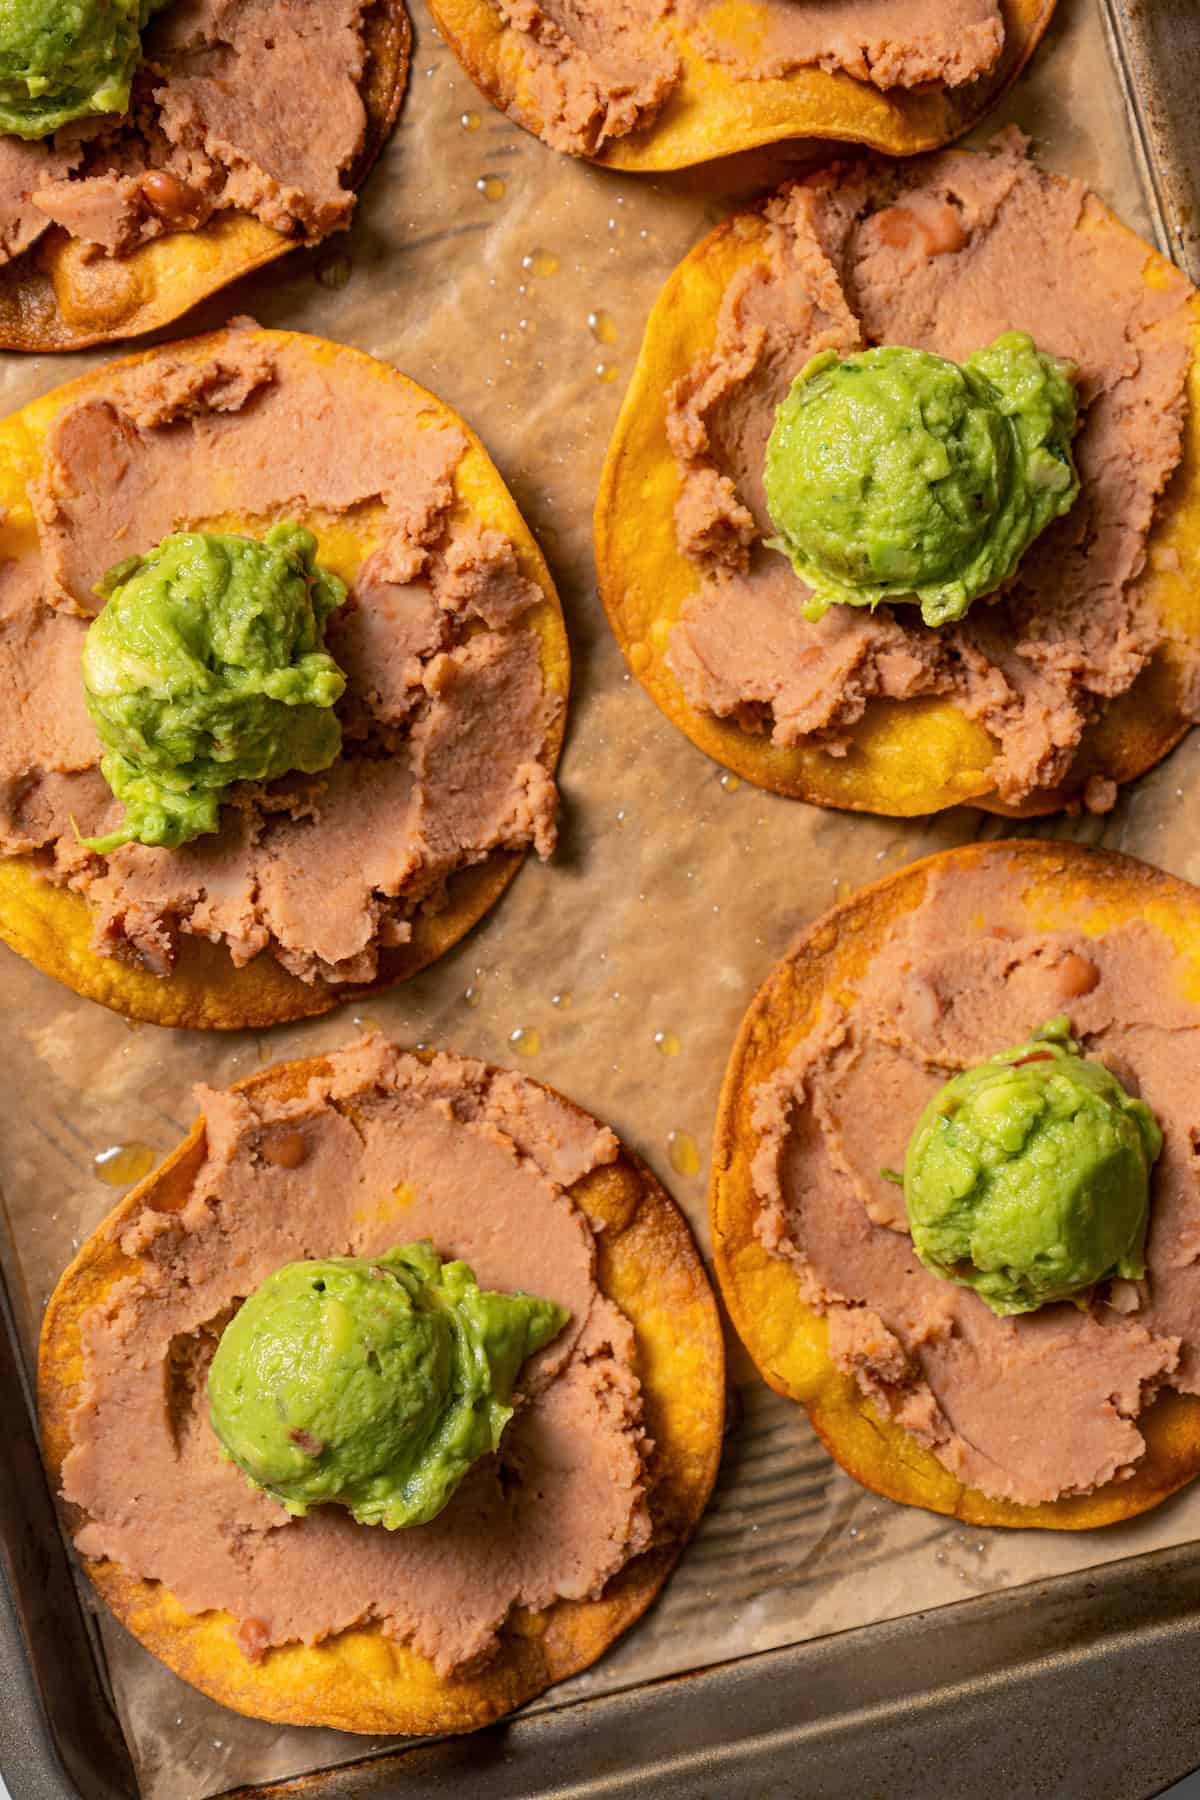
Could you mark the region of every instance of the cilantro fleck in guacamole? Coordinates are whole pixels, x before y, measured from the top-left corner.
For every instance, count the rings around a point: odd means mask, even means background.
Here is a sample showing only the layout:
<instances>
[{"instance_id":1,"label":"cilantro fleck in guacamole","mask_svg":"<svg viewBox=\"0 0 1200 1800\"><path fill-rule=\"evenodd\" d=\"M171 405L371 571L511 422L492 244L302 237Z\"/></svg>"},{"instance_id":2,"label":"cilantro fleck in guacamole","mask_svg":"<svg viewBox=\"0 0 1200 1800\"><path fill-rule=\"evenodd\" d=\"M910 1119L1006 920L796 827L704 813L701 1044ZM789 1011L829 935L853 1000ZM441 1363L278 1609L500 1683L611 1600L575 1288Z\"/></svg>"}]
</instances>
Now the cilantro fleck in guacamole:
<instances>
[{"instance_id":1,"label":"cilantro fleck in guacamole","mask_svg":"<svg viewBox=\"0 0 1200 1800\"><path fill-rule=\"evenodd\" d=\"M87 705L106 748L101 772L126 811L121 828L87 845L106 855L129 841L171 848L218 829L220 804L232 782L270 780L291 771L317 772L331 766L341 747L341 728L333 709L345 689L345 676L324 647L325 621L345 599L345 586L315 563L316 538L297 524L280 523L261 539L192 531L169 537L150 553L117 566L96 587L107 603L87 631L81 663Z\"/></svg>"},{"instance_id":2,"label":"cilantro fleck in guacamole","mask_svg":"<svg viewBox=\"0 0 1200 1800\"><path fill-rule=\"evenodd\" d=\"M1162 1131L1148 1105L1129 1095L1114 1075L1100 1063L1082 1056L1063 1016L1048 1023L1030 1041L956 1074L929 1102L910 1137L902 1182L915 1252L928 1270L973 1289L998 1314L1022 1313L1075 1296L1110 1277L1142 1277L1152 1168L1162 1148Z\"/></svg>"},{"instance_id":3,"label":"cilantro fleck in guacamole","mask_svg":"<svg viewBox=\"0 0 1200 1800\"><path fill-rule=\"evenodd\" d=\"M1008 583L1029 545L1054 520L1070 510L1080 489L1069 446L1079 421L1072 365L1039 351L1028 334L1010 331L960 364L928 352L890 345L839 357L830 350L809 360L778 407L765 458L767 508L778 533L769 546L785 553L812 594L803 611L815 620L832 604L919 604L924 622L934 627L961 618L971 604Z\"/></svg>"},{"instance_id":4,"label":"cilantro fleck in guacamole","mask_svg":"<svg viewBox=\"0 0 1200 1800\"><path fill-rule=\"evenodd\" d=\"M312 1505L339 1503L360 1523L394 1529L422 1524L438 1515L476 1459L496 1449L512 1413L512 1390L524 1361L556 1336L569 1318L563 1308L538 1298L481 1291L465 1262L442 1263L429 1242L400 1246L373 1260L346 1258L292 1263L276 1271L251 1294L222 1334L207 1380L211 1423L226 1452L251 1479L300 1516Z\"/></svg>"}]
</instances>

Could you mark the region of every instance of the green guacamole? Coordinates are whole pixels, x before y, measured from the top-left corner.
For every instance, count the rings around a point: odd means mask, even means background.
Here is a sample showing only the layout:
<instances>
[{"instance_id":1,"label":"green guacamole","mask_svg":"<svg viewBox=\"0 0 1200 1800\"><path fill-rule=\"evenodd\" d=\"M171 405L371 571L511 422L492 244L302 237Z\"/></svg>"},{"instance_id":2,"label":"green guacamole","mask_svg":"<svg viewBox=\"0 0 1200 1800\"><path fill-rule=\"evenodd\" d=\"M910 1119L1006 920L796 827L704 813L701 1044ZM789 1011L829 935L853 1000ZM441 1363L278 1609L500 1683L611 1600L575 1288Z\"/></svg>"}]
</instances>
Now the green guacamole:
<instances>
[{"instance_id":1,"label":"green guacamole","mask_svg":"<svg viewBox=\"0 0 1200 1800\"><path fill-rule=\"evenodd\" d=\"M128 112L132 77L141 55L140 31L167 0L0 0L0 132L32 140L49 135L73 119Z\"/></svg>"},{"instance_id":2,"label":"green guacamole","mask_svg":"<svg viewBox=\"0 0 1200 1800\"><path fill-rule=\"evenodd\" d=\"M1012 577L1025 551L1050 522L1069 511L1080 490L1070 446L1078 421L1073 365L1038 351L1029 335L1010 331L960 365L928 352L889 345L840 358L830 350L809 360L777 411L764 463L767 506L778 535L767 542L788 555L798 576L812 590L803 615L815 620L832 604L919 603L924 621L934 627L962 617L973 601L996 591Z\"/></svg>"},{"instance_id":3,"label":"green guacamole","mask_svg":"<svg viewBox=\"0 0 1200 1800\"><path fill-rule=\"evenodd\" d=\"M1104 1065L1081 1056L1064 1017L1049 1022L1030 1041L956 1075L934 1096L919 1119L907 1147L903 1185L914 1250L930 1271L975 1290L996 1314L1021 1313L1073 1297L1109 1277L1139 1278L1143 1275L1151 1169L1162 1148L1162 1132L1149 1106L1131 1097Z\"/></svg>"},{"instance_id":4,"label":"green guacamole","mask_svg":"<svg viewBox=\"0 0 1200 1800\"><path fill-rule=\"evenodd\" d=\"M295 523L272 526L263 539L198 532L169 536L152 552L116 566L96 587L107 603L87 631L81 661L86 703L107 750L100 765L105 779L126 810L121 828L87 845L106 855L128 841L171 848L218 829L220 804L230 783L270 780L290 771L317 772L330 766L341 748L341 729L333 708L345 689L345 676L323 647L325 620L345 600L345 586L315 563L316 539Z\"/></svg>"},{"instance_id":5,"label":"green guacamole","mask_svg":"<svg viewBox=\"0 0 1200 1800\"><path fill-rule=\"evenodd\" d=\"M430 1243L396 1247L376 1260L341 1259L293 1262L270 1276L252 1293L222 1334L207 1380L211 1423L226 1452L251 1479L300 1516L312 1505L340 1503L361 1523L393 1529L424 1523L438 1515L476 1459L496 1449L512 1412L511 1392L524 1360L556 1336L569 1316L561 1307L533 1297L482 1292L465 1262L442 1263Z\"/></svg>"}]
</instances>

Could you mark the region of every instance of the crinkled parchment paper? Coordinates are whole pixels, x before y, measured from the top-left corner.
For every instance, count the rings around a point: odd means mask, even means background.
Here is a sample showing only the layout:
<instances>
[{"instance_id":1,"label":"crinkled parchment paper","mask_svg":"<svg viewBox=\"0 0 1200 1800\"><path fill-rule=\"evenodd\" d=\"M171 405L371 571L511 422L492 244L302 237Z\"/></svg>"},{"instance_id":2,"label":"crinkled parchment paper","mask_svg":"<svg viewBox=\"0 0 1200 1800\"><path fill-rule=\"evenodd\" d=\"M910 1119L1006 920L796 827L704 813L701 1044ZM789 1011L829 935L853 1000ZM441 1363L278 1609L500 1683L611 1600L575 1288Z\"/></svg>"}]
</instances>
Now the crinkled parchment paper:
<instances>
[{"instance_id":1,"label":"crinkled parchment paper","mask_svg":"<svg viewBox=\"0 0 1200 1800\"><path fill-rule=\"evenodd\" d=\"M72 1251L117 1198L93 1160L114 1145L169 1151L191 1118L193 1082L228 1083L268 1062L340 1045L369 1022L403 1042L439 1044L528 1069L608 1121L661 1173L705 1241L707 1153L718 1088L735 1027L758 984L801 926L846 892L924 853L1005 829L972 810L911 824L818 812L727 779L666 722L625 672L598 606L591 555L591 509L602 457L648 309L670 268L722 213L804 159L803 147L652 182L599 171L559 157L509 124L480 98L419 12L411 88L396 136L370 180L352 233L244 284L205 309L197 329L239 312L342 340L389 359L458 408L480 431L543 544L561 588L575 660L561 850L549 866L528 865L490 919L447 959L406 987L308 1025L228 1038L131 1027L0 950L0 989L13 1071L0 1102L0 1182L11 1219L29 1349L48 1293ZM977 1532L875 1499L833 1468L798 1409L770 1394L735 1349L731 1431L716 1501L659 1605L591 1672L554 1692L544 1706L1191 1538L1200 1531L1200 1486L1143 1520L1096 1535ZM148 1797L187 1800L361 1756L379 1747L354 1737L251 1723L200 1698L105 1619L100 1622L115 1694ZM1150 227L1091 0L1060 0L1059 18L1029 77L987 127L1017 118L1051 167L1087 177L1133 227ZM1200 854L1186 800L1200 776L1200 733L1124 798L1110 819L1062 820L1040 828L1126 849L1197 880ZM6 414L102 357L6 359L0 373L0 409Z\"/></svg>"}]
</instances>

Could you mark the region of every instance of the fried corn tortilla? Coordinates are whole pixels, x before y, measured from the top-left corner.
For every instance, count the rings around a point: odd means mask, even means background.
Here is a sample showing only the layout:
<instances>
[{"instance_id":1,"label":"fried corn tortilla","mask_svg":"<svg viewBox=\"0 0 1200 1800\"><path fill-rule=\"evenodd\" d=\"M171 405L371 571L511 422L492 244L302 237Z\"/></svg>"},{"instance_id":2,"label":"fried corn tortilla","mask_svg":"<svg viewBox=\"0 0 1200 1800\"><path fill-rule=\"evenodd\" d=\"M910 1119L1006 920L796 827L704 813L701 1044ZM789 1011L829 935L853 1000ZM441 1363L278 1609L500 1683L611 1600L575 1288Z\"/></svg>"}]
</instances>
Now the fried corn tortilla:
<instances>
[{"instance_id":1,"label":"fried corn tortilla","mask_svg":"<svg viewBox=\"0 0 1200 1800\"><path fill-rule=\"evenodd\" d=\"M247 213L220 212L199 229L175 231L142 244L123 255L95 255L89 247L55 226L31 249L0 270L0 349L31 352L69 351L144 334L171 324L212 294L295 249L295 242ZM368 61L360 90L367 115L366 135L345 184L358 190L383 148L395 123L407 82L413 33L403 0L373 0L362 20Z\"/></svg>"},{"instance_id":2,"label":"fried corn tortilla","mask_svg":"<svg viewBox=\"0 0 1200 1800\"><path fill-rule=\"evenodd\" d=\"M384 1636L376 1624L344 1630L315 1645L287 1644L252 1662L238 1649L230 1616L219 1612L189 1614L159 1582L139 1579L109 1560L85 1564L98 1590L123 1624L171 1669L221 1703L253 1717L367 1733L443 1733L475 1730L590 1664L641 1615L660 1589L706 1505L719 1461L724 1399L723 1346L715 1300L686 1222L643 1163L622 1149L615 1160L593 1168L566 1191L603 1228L597 1235L599 1289L620 1307L634 1328L646 1432L653 1440L649 1495L653 1534L649 1548L626 1564L596 1600L558 1601L541 1612L517 1611L502 1628L499 1651L480 1670L441 1678L427 1659ZM45 1459L56 1487L71 1443L71 1420L84 1372L80 1322L142 1266L117 1242L122 1231L146 1207L169 1214L185 1207L206 1154L203 1118L176 1151L128 1196L84 1245L50 1300L41 1339L39 1393ZM275 1066L239 1084L232 1092L281 1102L301 1097L313 1078L329 1072L328 1060L311 1059ZM541 1090L583 1124L596 1129L580 1110ZM72 1531L82 1523L77 1509L67 1508Z\"/></svg>"},{"instance_id":3,"label":"fried corn tortilla","mask_svg":"<svg viewBox=\"0 0 1200 1800\"><path fill-rule=\"evenodd\" d=\"M682 75L651 124L606 141L592 160L628 172L654 172L682 168L787 139L808 138L860 143L892 156L911 155L949 142L978 122L1022 70L1050 22L1055 0L1004 0L1005 45L997 65L984 77L958 88L933 85L883 91L847 73L804 67L767 79L742 79L727 62L710 57L683 21L671 19L665 38L682 62ZM520 35L507 23L494 0L430 0L439 29L474 82L492 103L536 136L545 131ZM768 8L748 3L721 9L721 33L728 42L754 50L768 25Z\"/></svg>"},{"instance_id":4,"label":"fried corn tortilla","mask_svg":"<svg viewBox=\"0 0 1200 1800\"><path fill-rule=\"evenodd\" d=\"M768 263L772 229L760 209L738 214L717 227L682 261L655 304L604 467L595 514L596 558L603 604L630 667L659 707L706 754L760 786L823 806L913 817L965 802L1014 817L1043 815L1079 799L1091 782L1125 784L1163 758L1186 732L1195 653L1200 641L1200 357L1191 357L1181 455L1168 488L1155 507L1139 589L1166 639L1131 686L1109 702L1084 731L1066 779L1035 788L1014 804L1000 796L989 773L998 741L949 697L921 694L908 698L870 697L860 718L837 731L837 755L812 740L781 746L769 733L693 705L667 660L671 637L685 604L701 590L701 568L679 546L674 513L683 491L683 472L668 440L668 421L675 384L686 384L717 342L719 309L730 286ZM1142 257L1147 304L1181 276L1088 194L1075 227L1089 255ZM929 184L958 167L973 177L973 153L953 152L930 161ZM1200 347L1200 296L1189 299L1191 343ZM1034 544L1027 556L1036 565L1040 548ZM1004 288L986 287L1004 304ZM994 156L1012 158L1001 143Z\"/></svg>"},{"instance_id":5,"label":"fried corn tortilla","mask_svg":"<svg viewBox=\"0 0 1200 1800\"><path fill-rule=\"evenodd\" d=\"M0 857L0 938L46 973L127 1017L180 1028L257 1028L326 1011L333 1005L414 975L454 945L493 905L520 867L522 852L500 848L449 877L445 904L416 911L410 940L380 949L376 976L366 983L298 979L266 950L238 968L224 943L183 932L172 973L161 977L131 958L99 954L93 947L94 911L82 894L45 878L40 852ZM502 629L535 633L544 691L551 706L542 753L545 769L552 773L561 746L570 657L558 598L542 555L479 439L449 408L390 367L358 352L299 334L253 330L217 334L170 347L170 379L187 382L193 372L215 368L225 354L283 356L299 374L321 380L343 368L382 391L387 408L419 408L424 428L459 432L466 449L454 469L450 521L501 533L514 548L520 576L541 591L535 606ZM115 374L154 367L168 352L150 351L90 373L50 393L0 424L0 559L36 553L37 535L29 488L42 472L47 434L57 419L109 389ZM338 515L287 508L319 538L318 558L350 585L378 544L382 507L374 502ZM214 522L219 530L255 532L265 521L233 509ZM177 521L201 529L210 521L197 517Z\"/></svg>"},{"instance_id":6,"label":"fried corn tortilla","mask_svg":"<svg viewBox=\"0 0 1200 1800\"><path fill-rule=\"evenodd\" d=\"M761 1374L774 1390L803 1404L830 1454L862 1484L893 1500L957 1517L970 1524L1074 1530L1115 1523L1151 1508L1200 1472L1200 1399L1165 1386L1136 1420L1146 1449L1126 1477L1040 1505L1016 1504L964 1486L938 1457L865 1395L854 1376L830 1356L828 1319L807 1303L804 1277L796 1262L767 1250L757 1229L763 1206L751 1168L762 1138L752 1121L753 1096L819 1028L833 1005L852 1023L859 989L891 937L940 881L970 909L969 940L990 924L979 898L989 884L1002 880L1009 896L1006 929L1074 933L1094 944L1111 932L1152 927L1174 957L1174 988L1193 1008L1200 989L1200 890L1129 858L1058 843L1006 841L968 846L923 860L853 896L810 926L760 989L740 1029L724 1082L714 1145L711 1205L715 1266L730 1316ZM879 1161L890 1155L882 1141L892 1127L877 1118ZM1167 998L1154 988L1146 996L1147 1012ZM1024 1406L1017 1372L1013 1405ZM1031 1436L1048 1429L1040 1413ZM1151 1201L1152 1244L1156 1200ZM955 1296L964 1291L939 1282Z\"/></svg>"}]
</instances>

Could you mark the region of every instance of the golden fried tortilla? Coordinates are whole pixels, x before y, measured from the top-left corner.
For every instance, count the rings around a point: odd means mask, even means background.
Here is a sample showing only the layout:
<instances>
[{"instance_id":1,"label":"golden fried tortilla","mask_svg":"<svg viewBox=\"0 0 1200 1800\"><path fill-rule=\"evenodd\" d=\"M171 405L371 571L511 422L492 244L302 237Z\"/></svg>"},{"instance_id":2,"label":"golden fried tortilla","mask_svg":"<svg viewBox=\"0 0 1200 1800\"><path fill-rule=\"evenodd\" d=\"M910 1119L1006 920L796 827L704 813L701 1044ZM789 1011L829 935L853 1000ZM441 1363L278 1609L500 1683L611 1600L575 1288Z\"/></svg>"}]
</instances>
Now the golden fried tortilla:
<instances>
[{"instance_id":1,"label":"golden fried tortilla","mask_svg":"<svg viewBox=\"0 0 1200 1800\"><path fill-rule=\"evenodd\" d=\"M714 346L721 300L737 274L767 260L768 228L756 210L726 220L693 249L669 279L652 312L606 459L595 511L596 560L603 603L629 666L658 706L706 754L759 786L822 806L905 817L923 815L965 802L1011 816L1042 816L1078 799L1092 777L1120 785L1143 773L1168 753L1188 730L1189 663L1200 640L1200 586L1188 571L1200 568L1200 355L1193 354L1188 383L1188 408L1180 463L1153 516L1144 591L1170 637L1132 686L1109 705L1085 733L1066 783L1033 791L1017 805L1002 802L987 776L997 745L984 727L945 698L870 699L860 721L846 730L847 754L835 755L814 743L784 747L691 704L666 659L670 635L686 600L700 589L700 570L678 547L674 511L682 486L680 469L666 437L670 392ZM1125 244L1137 238L1091 196L1076 229ZM1144 245L1144 286L1153 292L1178 275L1149 245ZM1200 351L1200 302L1193 296L1193 343Z\"/></svg>"},{"instance_id":2,"label":"golden fried tortilla","mask_svg":"<svg viewBox=\"0 0 1200 1800\"><path fill-rule=\"evenodd\" d=\"M1093 938L1129 921L1150 920L1184 956L1192 989L1200 975L1200 890L1132 859L1063 843L1007 841L970 845L920 861L850 897L807 929L762 986L742 1023L725 1077L716 1129L710 1199L715 1268L730 1317L762 1376L776 1392L802 1403L828 1451L857 1481L890 1499L956 1517L970 1524L1074 1530L1115 1523L1151 1508L1200 1473L1200 1399L1166 1389L1137 1420L1148 1449L1132 1475L1089 1492L1034 1506L1016 1505L965 1487L905 1429L885 1418L827 1353L827 1321L805 1304L796 1265L766 1251L754 1228L760 1209L750 1174L758 1139L751 1123L752 1094L814 1029L825 998L836 992L844 1003L899 919L919 905L932 871L964 876L1003 863L1022 881L1021 904L1031 930L1073 929Z\"/></svg>"},{"instance_id":3,"label":"golden fried tortilla","mask_svg":"<svg viewBox=\"0 0 1200 1800\"><path fill-rule=\"evenodd\" d=\"M599 1288L619 1305L635 1328L647 1432L654 1442L651 1470L652 1546L622 1569L596 1601L560 1601L540 1614L518 1613L504 1628L499 1653L481 1672L440 1679L429 1662L370 1627L347 1630L315 1646L285 1645L253 1664L238 1650L227 1613L188 1614L160 1584L135 1578L111 1562L88 1563L87 1572L120 1621L173 1671L231 1709L273 1721L368 1733L438 1734L475 1730L588 1666L645 1611L664 1583L707 1503L719 1462L724 1404L723 1343L715 1299L684 1217L645 1165L624 1149L615 1163L594 1170L568 1191L604 1229L597 1234ZM59 1283L46 1311L40 1347L39 1398L45 1460L56 1488L70 1443L70 1420L82 1374L80 1319L141 1267L117 1242L122 1226L146 1206L169 1212L184 1207L205 1152L202 1118L170 1157L128 1195L84 1245ZM302 1095L310 1078L329 1069L323 1059L307 1059L263 1070L233 1090L284 1099Z\"/></svg>"},{"instance_id":4,"label":"golden fried tortilla","mask_svg":"<svg viewBox=\"0 0 1200 1800\"><path fill-rule=\"evenodd\" d=\"M739 80L727 64L709 58L677 19L670 23L668 40L683 64L683 77L651 125L608 142L592 160L627 172L654 172L682 168L787 139L808 138L860 143L889 155L904 156L939 147L970 129L989 110L1024 67L1050 22L1056 0L1005 0L1006 41L999 63L988 75L959 89L928 86L884 92L848 74L806 67L773 79ZM530 85L520 37L505 21L494 0L431 0L431 10L443 36L483 95L525 129L541 136L542 122ZM723 33L752 45L762 33L764 9L746 0L734 21L726 8L721 20Z\"/></svg>"},{"instance_id":5,"label":"golden fried tortilla","mask_svg":"<svg viewBox=\"0 0 1200 1800\"><path fill-rule=\"evenodd\" d=\"M176 1027L231 1029L260 1027L321 1013L333 1006L409 978L444 954L482 918L510 883L524 859L520 851L493 850L486 859L451 876L446 905L417 912L410 941L381 950L377 979L365 985L306 982L288 972L267 950L239 969L224 946L183 933L173 972L161 978L135 962L98 954L91 946L94 920L85 897L43 877L35 855L0 857L0 938L42 970L82 995L134 1019ZM390 366L327 341L291 333L257 332L250 336L268 346L288 344L321 369L351 355L384 388L418 399L433 423L453 422L469 444L454 473L454 517L500 530L514 544L521 573L540 587L543 598L523 620L537 631L546 690L566 700L570 667L568 643L557 593L543 556L479 438L452 410ZM0 423L0 556L27 550L34 527L28 485L41 468L41 448L55 416L106 387L113 368L135 368L159 353L150 351L79 377ZM318 555L348 583L372 548L373 509L327 519L295 511L320 541ZM220 354L220 334L172 347L185 363L206 363ZM544 764L552 773L561 747L565 710L560 706L548 729ZM254 532L263 522L235 512L221 515L217 530ZM188 526L203 529L204 519L191 519Z\"/></svg>"},{"instance_id":6,"label":"golden fried tortilla","mask_svg":"<svg viewBox=\"0 0 1200 1800\"><path fill-rule=\"evenodd\" d=\"M32 352L69 351L141 335L171 324L208 296L293 250L295 243L249 214L221 211L199 230L183 230L152 240L121 256L97 256L59 227L52 228L32 250L0 270L0 349ZM413 34L404 0L379 0L365 11L363 26L368 61L361 91L367 115L366 136L345 184L356 190L362 185L392 131L406 87Z\"/></svg>"}]
</instances>

